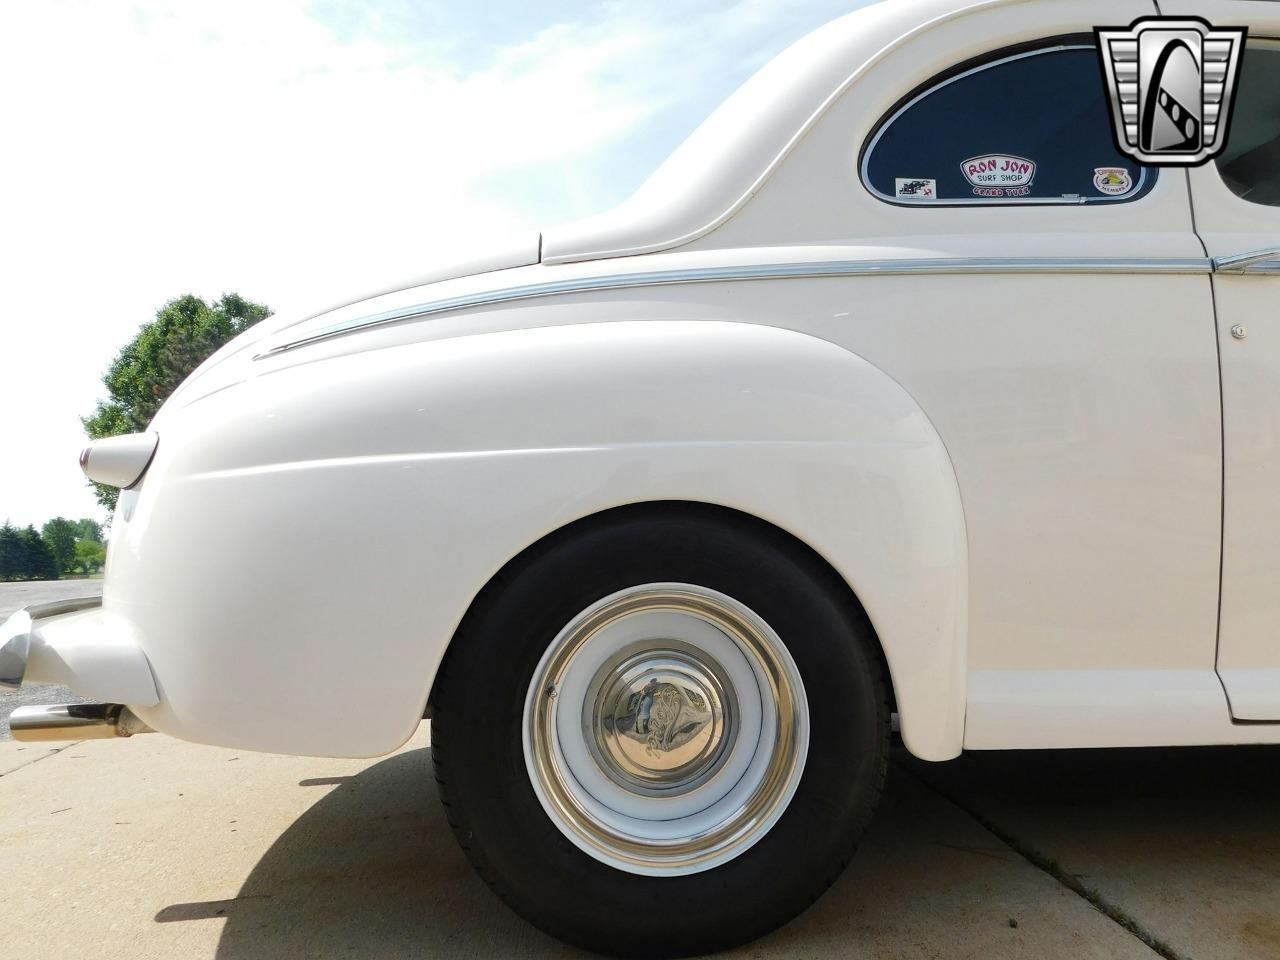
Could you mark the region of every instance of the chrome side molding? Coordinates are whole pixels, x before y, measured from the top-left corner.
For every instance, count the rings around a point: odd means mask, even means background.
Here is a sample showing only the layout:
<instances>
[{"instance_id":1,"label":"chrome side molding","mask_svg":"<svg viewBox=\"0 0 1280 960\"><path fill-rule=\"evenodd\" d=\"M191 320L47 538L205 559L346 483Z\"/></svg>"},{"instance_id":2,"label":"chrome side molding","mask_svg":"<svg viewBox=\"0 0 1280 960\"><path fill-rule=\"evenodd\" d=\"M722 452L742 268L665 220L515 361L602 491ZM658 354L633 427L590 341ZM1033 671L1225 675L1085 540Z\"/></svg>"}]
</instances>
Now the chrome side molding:
<instances>
[{"instance_id":1,"label":"chrome side molding","mask_svg":"<svg viewBox=\"0 0 1280 960\"><path fill-rule=\"evenodd\" d=\"M102 596L92 596L54 601L42 604L32 605L24 609L33 620L44 619L102 606Z\"/></svg>"},{"instance_id":2,"label":"chrome side molding","mask_svg":"<svg viewBox=\"0 0 1280 960\"><path fill-rule=\"evenodd\" d=\"M1207 274L1215 268L1207 258L1029 257L974 257L815 262L697 268L587 277L523 285L432 301L332 324L291 340L282 341L255 355L255 360L351 333L394 323L414 321L455 310L568 294L657 286L717 282L882 275L1041 274Z\"/></svg>"},{"instance_id":3,"label":"chrome side molding","mask_svg":"<svg viewBox=\"0 0 1280 960\"><path fill-rule=\"evenodd\" d=\"M1212 263L1214 272L1229 274L1257 274L1261 275L1280 274L1280 248L1269 248L1261 250L1247 252L1235 255L1214 257Z\"/></svg>"}]
</instances>

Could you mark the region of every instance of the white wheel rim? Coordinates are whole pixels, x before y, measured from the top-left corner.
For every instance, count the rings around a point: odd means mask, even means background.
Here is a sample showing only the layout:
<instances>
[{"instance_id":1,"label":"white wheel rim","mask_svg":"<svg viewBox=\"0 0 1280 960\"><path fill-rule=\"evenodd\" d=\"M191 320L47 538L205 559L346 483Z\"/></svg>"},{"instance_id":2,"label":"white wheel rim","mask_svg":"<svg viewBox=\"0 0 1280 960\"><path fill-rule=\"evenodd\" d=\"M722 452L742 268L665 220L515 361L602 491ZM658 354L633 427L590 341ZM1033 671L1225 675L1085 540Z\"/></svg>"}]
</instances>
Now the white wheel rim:
<instances>
[{"instance_id":1,"label":"white wheel rim","mask_svg":"<svg viewBox=\"0 0 1280 960\"><path fill-rule=\"evenodd\" d=\"M526 696L523 729L524 758L534 790L553 823L572 842L595 859L631 873L669 877L711 869L742 854L765 835L783 813L800 782L808 747L808 706L798 669L780 638L759 615L726 595L689 584L659 583L628 588L603 599L580 613L555 637L535 671Z\"/></svg>"}]
</instances>

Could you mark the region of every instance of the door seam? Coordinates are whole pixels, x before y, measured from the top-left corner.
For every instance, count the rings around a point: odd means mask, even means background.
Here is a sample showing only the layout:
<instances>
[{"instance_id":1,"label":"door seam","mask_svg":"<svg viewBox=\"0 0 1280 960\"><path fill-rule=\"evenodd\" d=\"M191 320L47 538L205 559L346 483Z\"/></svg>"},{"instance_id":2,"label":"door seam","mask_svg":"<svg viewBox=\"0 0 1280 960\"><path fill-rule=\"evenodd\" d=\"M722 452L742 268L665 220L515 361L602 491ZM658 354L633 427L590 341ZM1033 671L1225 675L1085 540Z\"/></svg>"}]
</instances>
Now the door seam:
<instances>
[{"instance_id":1,"label":"door seam","mask_svg":"<svg viewBox=\"0 0 1280 960\"><path fill-rule=\"evenodd\" d=\"M1219 447L1220 451L1219 524L1219 567L1213 672L1222 688L1228 707L1229 720L1235 721L1229 690L1219 670L1221 643L1225 558L1225 510L1226 486L1225 403L1224 374L1222 358L1220 321L1216 298L1216 276L1213 270L1208 275L1212 314L1212 327L1217 363L1219 402ZM1189 170L1184 170L1192 231L1206 258L1211 260L1207 246L1199 232L1195 214L1195 203Z\"/></svg>"}]
</instances>

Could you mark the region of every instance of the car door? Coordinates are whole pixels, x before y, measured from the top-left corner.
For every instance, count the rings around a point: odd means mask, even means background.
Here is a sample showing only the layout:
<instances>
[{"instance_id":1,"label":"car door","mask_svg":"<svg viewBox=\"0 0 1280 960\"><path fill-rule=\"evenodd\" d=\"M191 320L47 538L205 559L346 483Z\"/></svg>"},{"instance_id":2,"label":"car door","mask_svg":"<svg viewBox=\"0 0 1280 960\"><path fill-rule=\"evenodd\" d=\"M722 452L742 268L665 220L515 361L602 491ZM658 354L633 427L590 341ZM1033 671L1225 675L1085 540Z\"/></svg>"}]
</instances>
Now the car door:
<instances>
[{"instance_id":1,"label":"car door","mask_svg":"<svg viewBox=\"0 0 1280 960\"><path fill-rule=\"evenodd\" d=\"M852 283L835 337L902 383L933 421L953 461L965 511L969 557L969 618L965 744L970 749L1215 741L1231 737L1225 696L1214 670L1220 561L1221 433L1218 366L1208 261L1193 228L1185 170L1145 168L1117 152L1096 48L1083 26L1130 22L1155 10L1136 5L1110 10L1070 5L1085 21L1066 31L1039 24L1040 41L987 52L943 70L915 88L893 80L896 61L883 67L884 85L898 104L871 131L860 154L860 173L871 201L846 210L814 197L812 220L831 208L897 255L982 257L973 272ZM804 148L841 159L852 152L833 137ZM862 112L876 100L868 84L853 98ZM1026 275L994 271L1035 263ZM812 175L815 185L839 181Z\"/></svg>"},{"instance_id":2,"label":"car door","mask_svg":"<svg viewBox=\"0 0 1280 960\"><path fill-rule=\"evenodd\" d=\"M966 522L968 609L959 660L965 683L964 746L977 749L1225 742L1236 736L1215 666L1219 599L1222 478L1220 384L1209 262L1194 229L1186 170L1145 168L1118 151L1093 29L1156 14L1153 2L1069 2L967 7L965 17L875 57L734 217L689 249L766 253L765 241L790 262L807 256L854 263L849 278L823 278L801 287L756 285L749 300L764 322L787 321L845 347L901 384L933 423L953 464Z\"/></svg>"},{"instance_id":3,"label":"car door","mask_svg":"<svg viewBox=\"0 0 1280 960\"><path fill-rule=\"evenodd\" d=\"M1189 171L1197 230L1216 268L1213 278L1221 368L1224 445L1224 488L1222 582L1217 666L1235 720L1280 720L1280 3L1200 1L1164 6L1164 13L1204 15L1214 26L1247 25L1249 31L1226 148L1214 161Z\"/></svg>"}]
</instances>

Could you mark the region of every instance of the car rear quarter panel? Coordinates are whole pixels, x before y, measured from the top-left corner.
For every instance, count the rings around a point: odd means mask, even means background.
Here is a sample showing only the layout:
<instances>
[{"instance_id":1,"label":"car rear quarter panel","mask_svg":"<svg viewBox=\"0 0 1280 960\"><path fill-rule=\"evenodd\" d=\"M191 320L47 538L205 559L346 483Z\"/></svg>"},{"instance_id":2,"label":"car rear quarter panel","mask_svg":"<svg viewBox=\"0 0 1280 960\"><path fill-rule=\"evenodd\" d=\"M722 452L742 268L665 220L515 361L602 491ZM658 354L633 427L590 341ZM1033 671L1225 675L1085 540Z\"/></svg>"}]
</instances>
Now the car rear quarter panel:
<instances>
[{"instance_id":1,"label":"car rear quarter panel","mask_svg":"<svg viewBox=\"0 0 1280 960\"><path fill-rule=\"evenodd\" d=\"M817 337L764 325L707 320L649 320L544 326L359 352L278 370L165 414L158 454L141 487L122 496L110 559L105 604L133 621L158 681L162 703L139 714L163 732L198 741L280 752L349 756L381 755L404 741L417 724L446 645L475 594L512 556L564 524L619 505L660 500L702 501L751 513L799 537L829 561L861 599L885 647L909 748L934 760L956 755L962 742L967 615L965 530L952 466L928 418L899 385L857 355Z\"/></svg>"}]
</instances>

